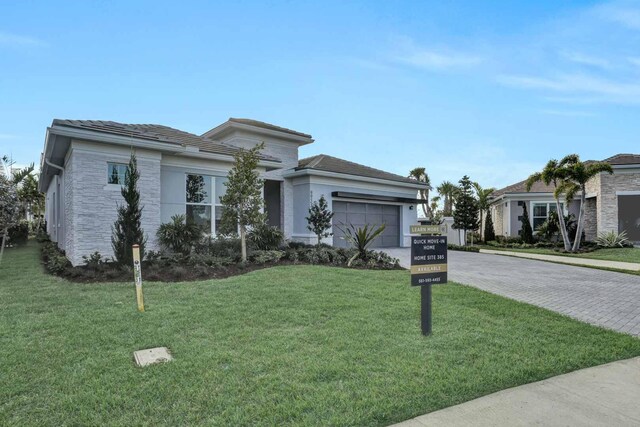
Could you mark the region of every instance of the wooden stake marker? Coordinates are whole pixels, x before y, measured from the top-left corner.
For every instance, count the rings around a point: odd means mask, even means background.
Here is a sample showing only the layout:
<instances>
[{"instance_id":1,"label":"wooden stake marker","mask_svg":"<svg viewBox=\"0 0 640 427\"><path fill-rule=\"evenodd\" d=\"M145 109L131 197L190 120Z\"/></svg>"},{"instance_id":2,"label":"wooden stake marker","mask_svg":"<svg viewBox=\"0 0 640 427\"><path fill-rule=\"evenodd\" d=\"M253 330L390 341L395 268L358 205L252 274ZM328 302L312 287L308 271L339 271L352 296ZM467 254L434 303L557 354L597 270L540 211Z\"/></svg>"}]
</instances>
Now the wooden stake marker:
<instances>
[{"instance_id":1,"label":"wooden stake marker","mask_svg":"<svg viewBox=\"0 0 640 427\"><path fill-rule=\"evenodd\" d=\"M135 244L132 248L133 250L133 257L134 277L136 292L136 296L138 308L139 312L144 312L144 303L142 287L141 265L140 254L140 250L139 245Z\"/></svg>"}]
</instances>

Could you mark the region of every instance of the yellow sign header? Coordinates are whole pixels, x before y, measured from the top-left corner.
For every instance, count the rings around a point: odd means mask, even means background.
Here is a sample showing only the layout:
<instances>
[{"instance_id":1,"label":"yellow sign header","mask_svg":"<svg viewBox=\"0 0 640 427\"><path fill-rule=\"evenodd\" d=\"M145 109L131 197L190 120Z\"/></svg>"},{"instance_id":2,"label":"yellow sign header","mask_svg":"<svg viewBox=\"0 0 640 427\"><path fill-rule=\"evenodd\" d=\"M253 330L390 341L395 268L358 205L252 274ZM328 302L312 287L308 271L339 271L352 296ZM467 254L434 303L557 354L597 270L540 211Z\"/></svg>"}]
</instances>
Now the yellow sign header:
<instances>
[{"instance_id":1,"label":"yellow sign header","mask_svg":"<svg viewBox=\"0 0 640 427\"><path fill-rule=\"evenodd\" d=\"M410 234L447 234L447 227L445 223L440 225L410 225Z\"/></svg>"}]
</instances>

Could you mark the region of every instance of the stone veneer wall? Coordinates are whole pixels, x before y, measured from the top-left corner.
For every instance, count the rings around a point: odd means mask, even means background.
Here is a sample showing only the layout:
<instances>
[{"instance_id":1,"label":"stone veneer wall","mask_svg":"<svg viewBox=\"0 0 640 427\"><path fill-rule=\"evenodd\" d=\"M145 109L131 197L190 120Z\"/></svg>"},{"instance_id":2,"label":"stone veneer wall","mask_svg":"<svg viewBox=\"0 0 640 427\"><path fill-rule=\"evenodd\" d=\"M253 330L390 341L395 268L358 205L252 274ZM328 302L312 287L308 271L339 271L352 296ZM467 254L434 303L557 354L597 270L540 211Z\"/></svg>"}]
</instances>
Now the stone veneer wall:
<instances>
[{"instance_id":1,"label":"stone veneer wall","mask_svg":"<svg viewBox=\"0 0 640 427\"><path fill-rule=\"evenodd\" d=\"M498 202L494 207L492 214L492 219L494 226L494 230L496 235L504 235L503 222L503 202Z\"/></svg>"},{"instance_id":2,"label":"stone veneer wall","mask_svg":"<svg viewBox=\"0 0 640 427\"><path fill-rule=\"evenodd\" d=\"M597 236L597 199L594 197L586 199L585 206L584 230L585 236L586 241L593 241Z\"/></svg>"},{"instance_id":3,"label":"stone veneer wall","mask_svg":"<svg viewBox=\"0 0 640 427\"><path fill-rule=\"evenodd\" d=\"M600 180L600 193L598 199L598 233L611 231L618 232L618 203L617 192L622 191L640 191L640 172L629 172L617 170L613 175L607 174L602 174L599 176Z\"/></svg>"},{"instance_id":4,"label":"stone veneer wall","mask_svg":"<svg viewBox=\"0 0 640 427\"><path fill-rule=\"evenodd\" d=\"M111 257L113 253L111 246L111 227L117 217L116 205L123 202L119 185L107 184L107 162L128 163L129 157L126 150L99 152L74 148L67 163L70 167L66 168L66 186L65 208L68 219L66 233L66 253L73 265L83 264L82 256L98 251L104 256ZM155 234L160 224L160 154L138 152L137 157L140 179L138 183L141 195L142 217L142 226L148 238L147 250L156 250L157 246Z\"/></svg>"}]
</instances>

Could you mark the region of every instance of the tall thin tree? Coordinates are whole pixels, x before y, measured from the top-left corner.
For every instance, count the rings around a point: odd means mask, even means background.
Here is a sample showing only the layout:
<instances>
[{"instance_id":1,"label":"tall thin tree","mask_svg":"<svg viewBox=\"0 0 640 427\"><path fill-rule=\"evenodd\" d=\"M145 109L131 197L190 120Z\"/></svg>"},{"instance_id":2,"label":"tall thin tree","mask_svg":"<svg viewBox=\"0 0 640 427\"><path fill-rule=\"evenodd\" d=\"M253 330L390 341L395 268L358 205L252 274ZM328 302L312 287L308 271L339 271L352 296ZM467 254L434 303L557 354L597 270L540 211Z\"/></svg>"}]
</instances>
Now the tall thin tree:
<instances>
[{"instance_id":1,"label":"tall thin tree","mask_svg":"<svg viewBox=\"0 0 640 427\"><path fill-rule=\"evenodd\" d=\"M486 240L486 236L484 236L484 228L485 218L487 215L490 205L491 195L496 189L492 187L484 189L478 182L474 182L473 185L478 203L478 207L480 212L480 228L482 231L482 236L483 240Z\"/></svg>"},{"instance_id":2,"label":"tall thin tree","mask_svg":"<svg viewBox=\"0 0 640 427\"><path fill-rule=\"evenodd\" d=\"M459 182L459 188L455 204L453 229L464 230L464 235L462 244L466 246L466 239L467 231L474 231L478 229L478 224L479 220L478 213L479 213L477 201L474 196L472 183L466 174Z\"/></svg>"},{"instance_id":3,"label":"tall thin tree","mask_svg":"<svg viewBox=\"0 0 640 427\"><path fill-rule=\"evenodd\" d=\"M117 205L117 218L112 227L112 234L111 241L115 259L120 264L129 264L133 262L133 257L132 246L137 243L140 247L140 251L141 259L144 259L147 238L141 225L142 213L144 207L140 205L140 193L137 186L140 176L137 166L137 158L132 151L130 158L125 174L124 184L120 191L125 203Z\"/></svg>"}]
</instances>

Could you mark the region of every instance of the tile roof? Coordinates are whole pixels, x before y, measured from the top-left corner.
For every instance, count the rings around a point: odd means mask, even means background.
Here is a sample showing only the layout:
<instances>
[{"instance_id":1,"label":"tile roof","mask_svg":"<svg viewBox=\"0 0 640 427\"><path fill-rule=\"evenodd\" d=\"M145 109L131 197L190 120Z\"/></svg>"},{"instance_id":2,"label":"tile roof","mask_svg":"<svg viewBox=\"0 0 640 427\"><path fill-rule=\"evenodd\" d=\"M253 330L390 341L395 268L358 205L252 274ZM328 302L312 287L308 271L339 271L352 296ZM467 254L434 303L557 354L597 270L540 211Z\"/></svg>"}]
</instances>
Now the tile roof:
<instances>
[{"instance_id":1,"label":"tile roof","mask_svg":"<svg viewBox=\"0 0 640 427\"><path fill-rule=\"evenodd\" d=\"M416 180L399 175L387 172L345 160L323 154L313 156L299 160L299 166L294 170L302 170L311 169L344 174L360 176L407 183L419 184Z\"/></svg>"},{"instance_id":2,"label":"tile roof","mask_svg":"<svg viewBox=\"0 0 640 427\"><path fill-rule=\"evenodd\" d=\"M604 160L612 165L623 165L636 164L640 164L640 154L634 154L625 153L621 154L617 154Z\"/></svg>"},{"instance_id":3,"label":"tile roof","mask_svg":"<svg viewBox=\"0 0 640 427\"><path fill-rule=\"evenodd\" d=\"M607 162L614 166L617 165L625 165L640 164L640 154L632 154L625 153L621 154L617 154L602 161ZM524 180L495 191L492 194L493 197L499 196L510 193L523 193L527 192L526 187L526 180ZM547 185L542 182L535 182L530 191L532 193L553 193L555 189L554 184ZM590 160L589 161L585 161L585 163L593 163L596 161Z\"/></svg>"},{"instance_id":4,"label":"tile roof","mask_svg":"<svg viewBox=\"0 0 640 427\"><path fill-rule=\"evenodd\" d=\"M232 122L259 127L265 129L277 131L299 136L310 138L313 137L309 134L303 133L286 128L278 126L268 123L256 120L243 118L229 118L229 121Z\"/></svg>"},{"instance_id":5,"label":"tile roof","mask_svg":"<svg viewBox=\"0 0 640 427\"><path fill-rule=\"evenodd\" d=\"M162 125L148 124L125 124L111 121L89 120L68 120L54 119L51 126L64 126L110 134L135 138L182 146L187 146L196 147L203 152L232 156L239 151L237 147L218 142L213 141L207 138ZM261 155L261 159L280 162L277 158L265 155Z\"/></svg>"},{"instance_id":6,"label":"tile roof","mask_svg":"<svg viewBox=\"0 0 640 427\"><path fill-rule=\"evenodd\" d=\"M494 198L501 195L511 193L527 193L526 184L526 180L524 180L519 182L495 191L490 195ZM553 184L547 185L543 182L537 182L532 185L530 192L533 193L554 193L555 187Z\"/></svg>"}]
</instances>

